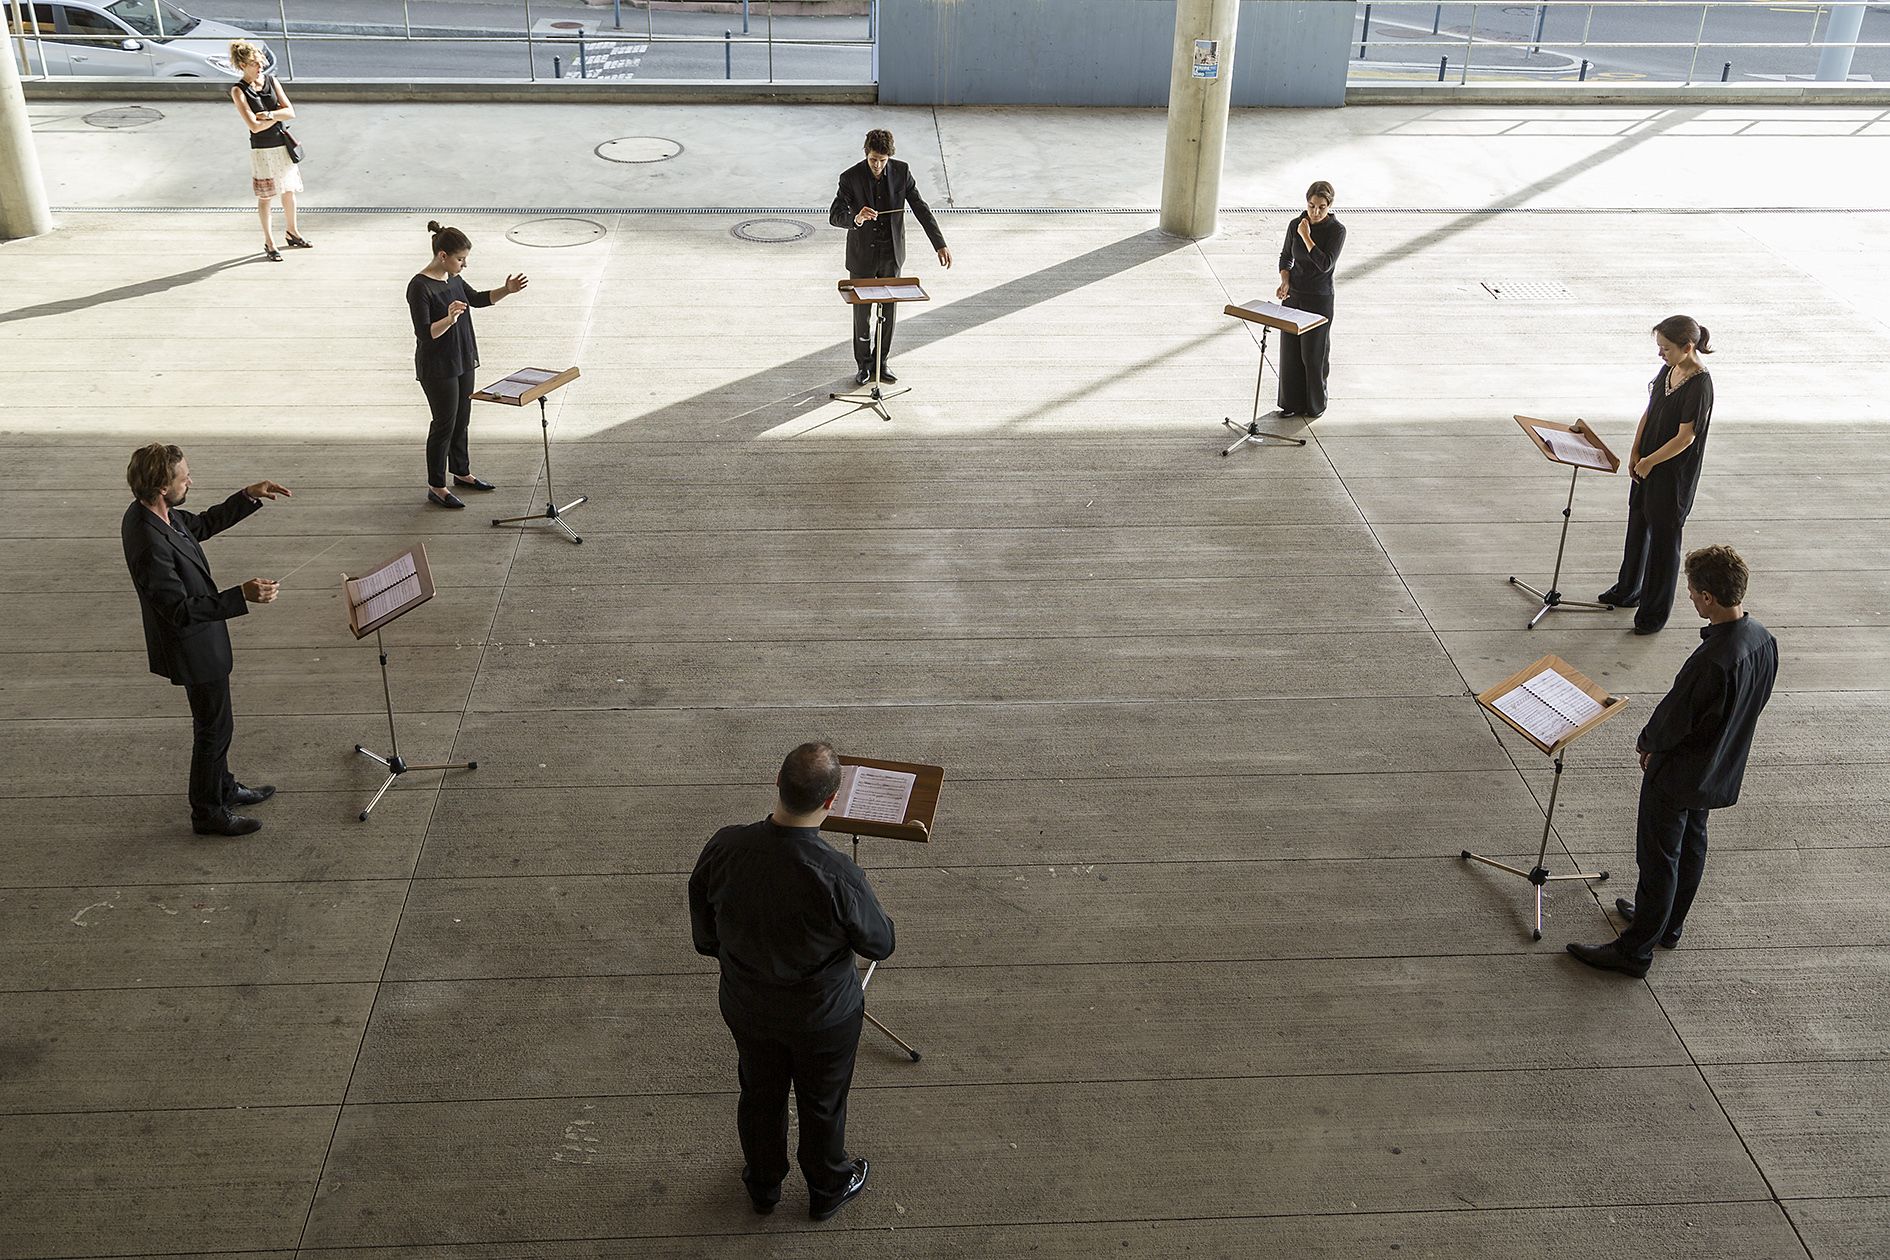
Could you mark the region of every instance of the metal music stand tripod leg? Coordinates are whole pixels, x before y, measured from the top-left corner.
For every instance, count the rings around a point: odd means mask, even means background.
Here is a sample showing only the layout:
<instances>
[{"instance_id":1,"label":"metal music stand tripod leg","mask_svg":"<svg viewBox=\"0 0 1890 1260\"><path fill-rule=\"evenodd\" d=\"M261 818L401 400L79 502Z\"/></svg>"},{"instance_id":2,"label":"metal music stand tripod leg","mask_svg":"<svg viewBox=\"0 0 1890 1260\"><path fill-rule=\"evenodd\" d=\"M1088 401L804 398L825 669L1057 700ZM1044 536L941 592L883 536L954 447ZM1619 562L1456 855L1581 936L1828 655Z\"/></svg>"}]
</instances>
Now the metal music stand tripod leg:
<instances>
[{"instance_id":1,"label":"metal music stand tripod leg","mask_svg":"<svg viewBox=\"0 0 1890 1260\"><path fill-rule=\"evenodd\" d=\"M380 631L376 630L376 636L390 738L390 754L384 757L367 749L359 743L354 746L355 752L366 757L387 769L388 776L369 802L358 814L359 821L367 821L372 810L400 777L411 772L458 769L475 770L478 762L417 764L410 764L399 754L388 674L388 659Z\"/></svg>"},{"instance_id":2,"label":"metal music stand tripod leg","mask_svg":"<svg viewBox=\"0 0 1890 1260\"><path fill-rule=\"evenodd\" d=\"M1226 416L1222 422L1223 426L1242 436L1220 453L1224 457L1246 444L1263 445L1268 441L1304 447L1308 441L1303 438L1295 438L1282 434L1263 430L1259 428L1260 403L1265 370L1268 364L1267 340L1271 329L1263 323L1260 347L1260 359L1251 419L1244 427Z\"/></svg>"},{"instance_id":3,"label":"metal music stand tripod leg","mask_svg":"<svg viewBox=\"0 0 1890 1260\"><path fill-rule=\"evenodd\" d=\"M887 391L883 379L884 342L883 329L886 309L891 303L874 303L873 321L874 372L865 392L830 392L830 399L855 403L853 410L872 409L884 421L890 421L891 416L884 404L886 400L910 392L910 387L899 387Z\"/></svg>"},{"instance_id":4,"label":"metal music stand tripod leg","mask_svg":"<svg viewBox=\"0 0 1890 1260\"><path fill-rule=\"evenodd\" d=\"M547 396L539 396L538 401L541 412L541 432L543 440L547 506L542 512L511 518L492 518L492 526L522 525L537 523L548 523L574 544L581 544L582 539L563 518L566 513L588 501L588 495L582 496L562 506L557 505L552 479L552 464L548 433Z\"/></svg>"},{"instance_id":5,"label":"metal music stand tripod leg","mask_svg":"<svg viewBox=\"0 0 1890 1260\"><path fill-rule=\"evenodd\" d=\"M1570 600L1563 597L1558 588L1572 512L1572 505L1580 467L1572 465L1568 500L1562 513L1563 521L1554 571L1547 590L1542 590L1513 576L1508 577L1508 582L1541 600L1541 606L1525 628L1532 630L1551 610L1613 611L1615 606L1590 601Z\"/></svg>"},{"instance_id":6,"label":"metal music stand tripod leg","mask_svg":"<svg viewBox=\"0 0 1890 1260\"><path fill-rule=\"evenodd\" d=\"M870 1013L863 1011L863 1018L906 1052L912 1062L921 1061L921 1052L894 1032ZM879 961L871 961L861 981L862 995L879 966ZM853 838L853 852L855 864L858 864L859 838L857 834Z\"/></svg>"},{"instance_id":7,"label":"metal music stand tripod leg","mask_svg":"<svg viewBox=\"0 0 1890 1260\"><path fill-rule=\"evenodd\" d=\"M1546 856L1564 763L1563 754L1557 753L1554 762L1554 776L1536 865L1527 871L1466 850L1460 853L1461 860L1479 862L1525 879L1534 886L1535 894L1533 940L1542 940L1542 901L1546 884L1552 881L1579 881L1600 882L1609 879L1609 871L1553 875L1546 868Z\"/></svg>"}]
</instances>

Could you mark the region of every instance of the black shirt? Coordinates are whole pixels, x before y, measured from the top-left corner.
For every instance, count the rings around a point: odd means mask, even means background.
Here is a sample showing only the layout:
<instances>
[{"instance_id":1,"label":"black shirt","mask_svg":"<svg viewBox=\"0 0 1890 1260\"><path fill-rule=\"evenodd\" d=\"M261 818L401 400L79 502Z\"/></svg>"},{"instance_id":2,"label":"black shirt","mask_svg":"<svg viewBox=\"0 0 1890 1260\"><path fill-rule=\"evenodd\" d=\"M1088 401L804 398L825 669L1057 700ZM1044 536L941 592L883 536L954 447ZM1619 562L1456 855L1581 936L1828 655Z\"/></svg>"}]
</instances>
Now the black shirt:
<instances>
[{"instance_id":1,"label":"black shirt","mask_svg":"<svg viewBox=\"0 0 1890 1260\"><path fill-rule=\"evenodd\" d=\"M1345 241L1346 229L1334 216L1329 215L1319 223L1310 225L1315 248L1309 249L1299 235L1298 224L1307 217L1303 212L1289 224L1277 269L1289 272L1289 292L1298 295L1333 295L1333 271Z\"/></svg>"},{"instance_id":2,"label":"black shirt","mask_svg":"<svg viewBox=\"0 0 1890 1260\"><path fill-rule=\"evenodd\" d=\"M437 338L431 336L431 325L446 316L450 302L459 300L476 309L491 306L492 300L487 292L470 290L460 275L440 281L418 272L408 284L407 297L417 340L415 356L416 378L422 380L457 377L476 368L479 361L471 314L466 312Z\"/></svg>"},{"instance_id":3,"label":"black shirt","mask_svg":"<svg viewBox=\"0 0 1890 1260\"><path fill-rule=\"evenodd\" d=\"M1683 665L1670 692L1657 706L1637 740L1637 750L1652 754L1646 773L1661 793L1683 808L1719 808L1736 803L1756 724L1772 692L1778 660L1776 639L1748 613L1736 621L1709 625L1701 630L1702 643Z\"/></svg>"},{"instance_id":4,"label":"black shirt","mask_svg":"<svg viewBox=\"0 0 1890 1260\"><path fill-rule=\"evenodd\" d=\"M281 108L274 76L264 76L259 86L253 87L245 80L239 80L234 86L247 102L253 115ZM279 121L268 128L250 134L250 148L257 149L288 146L289 140L283 124Z\"/></svg>"},{"instance_id":5,"label":"black shirt","mask_svg":"<svg viewBox=\"0 0 1890 1260\"><path fill-rule=\"evenodd\" d=\"M771 819L720 829L705 846L688 884L695 951L721 961L721 1007L729 1022L775 1032L811 1032L831 1027L864 1008L854 956L883 960L894 952L894 924L880 906L859 867L825 843L815 828L782 828Z\"/></svg>"},{"instance_id":6,"label":"black shirt","mask_svg":"<svg viewBox=\"0 0 1890 1260\"><path fill-rule=\"evenodd\" d=\"M1648 492L1672 493L1683 515L1692 507L1701 470L1714 397L1711 375L1703 369L1686 380L1670 395L1664 390L1671 368L1664 365L1650 384L1650 398L1646 422L1635 458L1648 457L1677 435L1682 424L1692 424L1695 440L1684 452L1656 466L1646 480Z\"/></svg>"}]
</instances>

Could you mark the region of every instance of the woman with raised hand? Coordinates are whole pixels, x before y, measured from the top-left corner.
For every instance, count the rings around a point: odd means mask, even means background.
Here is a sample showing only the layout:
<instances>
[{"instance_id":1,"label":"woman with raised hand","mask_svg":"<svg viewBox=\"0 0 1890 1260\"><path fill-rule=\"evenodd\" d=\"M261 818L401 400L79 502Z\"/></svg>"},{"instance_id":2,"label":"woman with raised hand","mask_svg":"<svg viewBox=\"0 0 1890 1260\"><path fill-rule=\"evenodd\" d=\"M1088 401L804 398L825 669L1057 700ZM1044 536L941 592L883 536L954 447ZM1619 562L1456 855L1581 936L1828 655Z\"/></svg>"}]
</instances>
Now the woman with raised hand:
<instances>
[{"instance_id":1,"label":"woman with raised hand","mask_svg":"<svg viewBox=\"0 0 1890 1260\"><path fill-rule=\"evenodd\" d=\"M1330 322L1334 313L1333 273L1346 237L1346 228L1330 213L1335 194L1331 183L1322 180L1312 183L1306 192L1306 210L1290 223L1278 262L1280 279L1276 300L1290 307L1324 315L1329 322L1302 334L1283 333L1279 369L1278 411L1282 416L1316 418L1326 410L1330 359Z\"/></svg>"}]
</instances>

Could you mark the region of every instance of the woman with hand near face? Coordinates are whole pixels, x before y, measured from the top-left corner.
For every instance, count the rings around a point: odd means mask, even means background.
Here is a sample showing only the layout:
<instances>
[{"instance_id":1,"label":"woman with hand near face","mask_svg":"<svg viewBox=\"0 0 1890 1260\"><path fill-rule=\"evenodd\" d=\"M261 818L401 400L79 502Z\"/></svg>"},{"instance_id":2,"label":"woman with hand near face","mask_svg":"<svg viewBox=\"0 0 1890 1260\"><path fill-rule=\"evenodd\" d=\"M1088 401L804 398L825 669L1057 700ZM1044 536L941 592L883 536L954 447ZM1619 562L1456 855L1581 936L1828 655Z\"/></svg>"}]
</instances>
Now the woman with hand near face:
<instances>
[{"instance_id":1,"label":"woman with hand near face","mask_svg":"<svg viewBox=\"0 0 1890 1260\"><path fill-rule=\"evenodd\" d=\"M461 277L472 245L464 232L429 221L433 260L411 279L406 293L416 337L415 370L428 401L432 418L426 445L429 503L454 510L465 506L446 481L450 464L454 486L485 492L497 487L471 473L468 434L475 371L479 361L469 308L488 306L528 286L524 274L509 275L502 286L488 291L472 291Z\"/></svg>"},{"instance_id":2,"label":"woman with hand near face","mask_svg":"<svg viewBox=\"0 0 1890 1260\"><path fill-rule=\"evenodd\" d=\"M1286 306L1327 316L1328 323L1301 335L1283 334L1279 374L1278 409L1281 416L1317 418L1326 409L1329 366L1330 321L1334 312L1333 272L1345 240L1346 228L1330 213L1335 193L1329 181L1315 181L1306 192L1306 211L1290 223L1278 262L1280 282L1275 298Z\"/></svg>"},{"instance_id":3,"label":"woman with hand near face","mask_svg":"<svg viewBox=\"0 0 1890 1260\"><path fill-rule=\"evenodd\" d=\"M1711 352L1709 330L1689 317L1677 315L1662 321L1652 329L1662 367L1650 384L1650 396L1628 454L1631 479L1624 559L1614 586L1596 598L1601 604L1637 608L1633 633L1645 636L1663 628L1671 609L1681 565L1682 530L1695 497L1714 400L1713 382L1698 356Z\"/></svg>"}]
</instances>

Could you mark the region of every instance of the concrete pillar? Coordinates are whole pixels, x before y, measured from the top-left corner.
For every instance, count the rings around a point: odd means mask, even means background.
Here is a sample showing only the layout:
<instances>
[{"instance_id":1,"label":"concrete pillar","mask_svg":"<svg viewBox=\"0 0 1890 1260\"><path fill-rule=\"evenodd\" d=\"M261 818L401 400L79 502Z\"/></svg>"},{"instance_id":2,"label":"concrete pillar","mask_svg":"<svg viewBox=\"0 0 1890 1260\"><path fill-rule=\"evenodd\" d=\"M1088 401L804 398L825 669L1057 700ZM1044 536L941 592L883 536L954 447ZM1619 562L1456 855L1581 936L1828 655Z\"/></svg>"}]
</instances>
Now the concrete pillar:
<instances>
[{"instance_id":1,"label":"concrete pillar","mask_svg":"<svg viewBox=\"0 0 1890 1260\"><path fill-rule=\"evenodd\" d=\"M1855 49L1849 46L1836 46L1854 44L1859 38L1867 4L1833 4L1825 31L1820 42L1825 45L1821 53L1815 77L1818 82L1848 82Z\"/></svg>"},{"instance_id":2,"label":"concrete pillar","mask_svg":"<svg viewBox=\"0 0 1890 1260\"><path fill-rule=\"evenodd\" d=\"M8 38L0 52L0 239L14 239L44 234L52 230L53 222L47 204L44 183L30 128L16 57L17 44Z\"/></svg>"},{"instance_id":3,"label":"concrete pillar","mask_svg":"<svg viewBox=\"0 0 1890 1260\"><path fill-rule=\"evenodd\" d=\"M1160 227L1164 233L1188 239L1201 239L1215 233L1231 90L1239 0L1176 0L1176 21L1167 126ZM1195 76L1196 40L1217 40L1218 62L1212 79Z\"/></svg>"}]
</instances>

